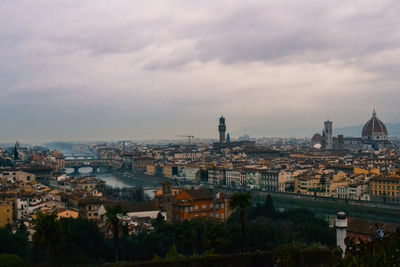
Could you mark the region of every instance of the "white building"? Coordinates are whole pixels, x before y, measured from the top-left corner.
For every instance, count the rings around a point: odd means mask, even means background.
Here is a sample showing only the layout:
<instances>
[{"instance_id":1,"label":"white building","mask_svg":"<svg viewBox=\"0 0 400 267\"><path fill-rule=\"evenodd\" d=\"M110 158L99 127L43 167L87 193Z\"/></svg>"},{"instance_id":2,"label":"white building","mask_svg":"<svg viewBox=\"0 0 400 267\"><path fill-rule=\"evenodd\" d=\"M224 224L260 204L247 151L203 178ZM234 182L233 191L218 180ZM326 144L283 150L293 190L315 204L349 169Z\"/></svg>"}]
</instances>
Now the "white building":
<instances>
[{"instance_id":1,"label":"white building","mask_svg":"<svg viewBox=\"0 0 400 267\"><path fill-rule=\"evenodd\" d=\"M242 186L241 179L241 171L239 170L235 170L231 169L226 171L226 184L227 186L236 187L240 187Z\"/></svg>"},{"instance_id":2,"label":"white building","mask_svg":"<svg viewBox=\"0 0 400 267\"><path fill-rule=\"evenodd\" d=\"M226 174L224 169L212 168L211 167L208 171L208 182L209 184L218 185L225 185L226 183Z\"/></svg>"},{"instance_id":3,"label":"white building","mask_svg":"<svg viewBox=\"0 0 400 267\"><path fill-rule=\"evenodd\" d=\"M189 181L197 181L199 180L199 176L200 168L196 166L194 166L186 165L183 171L185 179Z\"/></svg>"},{"instance_id":4,"label":"white building","mask_svg":"<svg viewBox=\"0 0 400 267\"><path fill-rule=\"evenodd\" d=\"M270 170L260 170L261 175L260 182L260 189L267 191L273 191L278 192L279 190L279 181L278 179L279 173L278 171Z\"/></svg>"},{"instance_id":5,"label":"white building","mask_svg":"<svg viewBox=\"0 0 400 267\"><path fill-rule=\"evenodd\" d=\"M260 183L261 175L259 171L255 170L248 170L244 173L246 173L246 180L245 185L246 183L247 188L252 189L259 189L260 187Z\"/></svg>"}]
</instances>

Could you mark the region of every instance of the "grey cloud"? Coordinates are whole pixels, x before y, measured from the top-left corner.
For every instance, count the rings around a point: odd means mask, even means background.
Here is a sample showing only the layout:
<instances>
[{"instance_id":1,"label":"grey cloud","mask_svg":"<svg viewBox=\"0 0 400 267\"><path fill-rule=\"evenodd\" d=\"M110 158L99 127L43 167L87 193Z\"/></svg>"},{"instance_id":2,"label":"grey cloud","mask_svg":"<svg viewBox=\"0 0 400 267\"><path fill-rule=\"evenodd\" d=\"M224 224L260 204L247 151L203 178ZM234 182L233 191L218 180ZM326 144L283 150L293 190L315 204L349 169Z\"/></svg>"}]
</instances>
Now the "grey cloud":
<instances>
[{"instance_id":1,"label":"grey cloud","mask_svg":"<svg viewBox=\"0 0 400 267\"><path fill-rule=\"evenodd\" d=\"M215 134L214 118L223 113L228 115L232 132L238 134L248 128L250 134L304 134L305 129L316 129L328 113L342 126L362 122L373 107L380 109L384 121L398 121L398 112L394 107L400 98L398 87L400 32L400 4L394 1L288 1L168 1L61 1L38 0L34 1L0 1L0 105L3 112L14 109L13 120L0 118L0 123L13 123L12 127L4 133L4 138L13 140L19 135L25 139L71 138L75 139L145 137L150 138L181 131L210 136ZM73 129L58 130L63 125L71 125Z\"/></svg>"}]
</instances>

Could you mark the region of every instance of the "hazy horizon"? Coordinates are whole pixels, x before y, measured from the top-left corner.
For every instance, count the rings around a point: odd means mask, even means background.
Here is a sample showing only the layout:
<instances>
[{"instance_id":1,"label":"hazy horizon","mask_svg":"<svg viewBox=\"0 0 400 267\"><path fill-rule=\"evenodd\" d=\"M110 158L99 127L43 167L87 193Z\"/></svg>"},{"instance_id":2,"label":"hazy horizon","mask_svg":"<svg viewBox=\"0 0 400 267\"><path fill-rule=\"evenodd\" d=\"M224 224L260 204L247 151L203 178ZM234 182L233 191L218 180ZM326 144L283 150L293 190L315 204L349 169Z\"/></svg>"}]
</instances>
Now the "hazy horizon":
<instances>
[{"instance_id":1,"label":"hazy horizon","mask_svg":"<svg viewBox=\"0 0 400 267\"><path fill-rule=\"evenodd\" d=\"M191 135L204 138L217 138L218 117L224 115L227 119L227 132L236 137L247 133L252 136L308 136L322 130L323 121L329 117L334 123L335 128L364 124L371 116L373 108L384 123L399 123L400 78L398 74L400 70L400 3L395 1L287 1L204 1L200 2L178 1L97 1L5 0L0 2L0 52L0 122L2 126L0 143L15 142L37 143L59 140L139 140L174 139L174 135Z\"/></svg>"}]
</instances>

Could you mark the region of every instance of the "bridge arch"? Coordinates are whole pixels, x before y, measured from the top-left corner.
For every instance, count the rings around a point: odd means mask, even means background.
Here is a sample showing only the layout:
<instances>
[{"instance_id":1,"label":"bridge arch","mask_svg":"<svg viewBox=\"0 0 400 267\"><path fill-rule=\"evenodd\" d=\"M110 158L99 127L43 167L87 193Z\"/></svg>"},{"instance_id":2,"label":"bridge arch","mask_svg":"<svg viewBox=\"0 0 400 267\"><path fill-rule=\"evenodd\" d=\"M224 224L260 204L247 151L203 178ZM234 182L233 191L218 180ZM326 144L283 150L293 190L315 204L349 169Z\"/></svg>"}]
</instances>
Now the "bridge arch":
<instances>
[{"instance_id":1,"label":"bridge arch","mask_svg":"<svg viewBox=\"0 0 400 267\"><path fill-rule=\"evenodd\" d=\"M75 169L73 173L77 174L81 173L82 174L92 173L105 172L104 170L106 170L106 172L110 171L112 167L112 160L110 159L66 159L65 162L65 169L70 168ZM85 167L90 167L91 171L83 171L80 169Z\"/></svg>"}]
</instances>

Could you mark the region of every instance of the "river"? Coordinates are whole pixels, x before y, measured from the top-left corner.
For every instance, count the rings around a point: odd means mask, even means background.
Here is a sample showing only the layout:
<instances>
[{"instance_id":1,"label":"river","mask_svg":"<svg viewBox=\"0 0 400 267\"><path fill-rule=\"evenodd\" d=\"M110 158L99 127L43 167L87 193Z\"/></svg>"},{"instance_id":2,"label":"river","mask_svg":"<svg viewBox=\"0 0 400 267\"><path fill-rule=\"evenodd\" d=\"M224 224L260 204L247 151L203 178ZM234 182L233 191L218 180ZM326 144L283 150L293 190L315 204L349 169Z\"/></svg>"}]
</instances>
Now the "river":
<instances>
[{"instance_id":1,"label":"river","mask_svg":"<svg viewBox=\"0 0 400 267\"><path fill-rule=\"evenodd\" d=\"M124 187L130 188L135 187L142 187L145 189L145 193L150 197L154 197L154 192L157 187L161 187L162 183L166 179L159 177L155 177L143 175L137 175L130 173L103 173L91 174L91 167L83 167L79 169L79 171L81 176L89 175L94 176L99 179L105 181L107 186L123 188ZM66 171L67 174L71 174L74 170L71 168L67 168Z\"/></svg>"}]
</instances>

